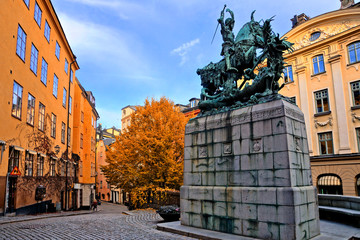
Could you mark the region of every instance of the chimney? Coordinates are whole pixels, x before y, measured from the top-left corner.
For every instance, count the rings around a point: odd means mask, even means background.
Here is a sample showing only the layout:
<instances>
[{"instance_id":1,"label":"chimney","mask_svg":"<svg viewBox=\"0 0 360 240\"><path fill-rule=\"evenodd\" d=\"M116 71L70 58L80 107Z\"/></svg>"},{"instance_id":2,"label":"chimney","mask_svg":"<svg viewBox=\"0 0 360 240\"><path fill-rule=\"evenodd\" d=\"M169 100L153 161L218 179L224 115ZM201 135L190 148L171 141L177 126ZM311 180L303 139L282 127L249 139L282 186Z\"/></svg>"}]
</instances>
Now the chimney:
<instances>
[{"instance_id":1,"label":"chimney","mask_svg":"<svg viewBox=\"0 0 360 240\"><path fill-rule=\"evenodd\" d=\"M307 16L307 15L303 13L299 15L294 15L294 18L291 19L292 23L292 28L293 28L305 22L311 18Z\"/></svg>"},{"instance_id":2,"label":"chimney","mask_svg":"<svg viewBox=\"0 0 360 240\"><path fill-rule=\"evenodd\" d=\"M349 7L353 5L354 5L354 0L340 0L341 4L341 5L340 9L344 9Z\"/></svg>"}]
</instances>

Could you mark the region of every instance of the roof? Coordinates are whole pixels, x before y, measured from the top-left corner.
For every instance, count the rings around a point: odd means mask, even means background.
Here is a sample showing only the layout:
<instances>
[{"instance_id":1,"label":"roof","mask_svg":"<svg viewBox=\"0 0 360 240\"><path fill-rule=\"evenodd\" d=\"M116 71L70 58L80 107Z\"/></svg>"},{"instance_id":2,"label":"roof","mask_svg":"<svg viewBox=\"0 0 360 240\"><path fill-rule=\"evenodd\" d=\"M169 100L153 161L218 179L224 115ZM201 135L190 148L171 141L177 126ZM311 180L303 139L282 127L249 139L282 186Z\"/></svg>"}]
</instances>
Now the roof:
<instances>
[{"instance_id":1,"label":"roof","mask_svg":"<svg viewBox=\"0 0 360 240\"><path fill-rule=\"evenodd\" d=\"M104 145L107 146L108 146L115 142L115 139L108 138L104 138L106 139L103 139Z\"/></svg>"},{"instance_id":2,"label":"roof","mask_svg":"<svg viewBox=\"0 0 360 240\"><path fill-rule=\"evenodd\" d=\"M134 105L128 105L124 107L120 110L122 110L126 108L130 108L134 110L135 112L136 110L136 106Z\"/></svg>"}]
</instances>

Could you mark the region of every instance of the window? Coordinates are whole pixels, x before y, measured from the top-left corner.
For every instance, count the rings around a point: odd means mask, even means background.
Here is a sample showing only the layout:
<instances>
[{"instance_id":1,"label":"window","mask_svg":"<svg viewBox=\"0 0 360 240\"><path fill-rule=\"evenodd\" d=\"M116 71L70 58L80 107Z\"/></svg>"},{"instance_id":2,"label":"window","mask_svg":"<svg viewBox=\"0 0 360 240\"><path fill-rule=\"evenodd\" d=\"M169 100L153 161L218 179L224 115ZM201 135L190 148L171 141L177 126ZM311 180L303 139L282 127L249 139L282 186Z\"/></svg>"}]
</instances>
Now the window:
<instances>
[{"instance_id":1,"label":"window","mask_svg":"<svg viewBox=\"0 0 360 240\"><path fill-rule=\"evenodd\" d=\"M94 126L94 119L92 115L91 118L91 125Z\"/></svg>"},{"instance_id":2,"label":"window","mask_svg":"<svg viewBox=\"0 0 360 240\"><path fill-rule=\"evenodd\" d=\"M100 181L100 185L99 183L100 187L101 190L103 188L102 184L103 186L102 181Z\"/></svg>"},{"instance_id":3,"label":"window","mask_svg":"<svg viewBox=\"0 0 360 240\"><path fill-rule=\"evenodd\" d=\"M67 137L68 145L70 148L71 142L71 128L68 128L68 136Z\"/></svg>"},{"instance_id":4,"label":"window","mask_svg":"<svg viewBox=\"0 0 360 240\"><path fill-rule=\"evenodd\" d=\"M55 176L56 172L55 171L56 163L56 159L55 159L51 157L50 160L50 167L49 172L50 176Z\"/></svg>"},{"instance_id":5,"label":"window","mask_svg":"<svg viewBox=\"0 0 360 240\"><path fill-rule=\"evenodd\" d=\"M111 184L107 183L107 188L110 189L110 185Z\"/></svg>"},{"instance_id":6,"label":"window","mask_svg":"<svg viewBox=\"0 0 360 240\"><path fill-rule=\"evenodd\" d=\"M55 116L52 112L51 123L51 137L55 138L56 136L56 114Z\"/></svg>"},{"instance_id":7,"label":"window","mask_svg":"<svg viewBox=\"0 0 360 240\"><path fill-rule=\"evenodd\" d=\"M32 44L31 55L30 65L30 69L35 73L36 76L37 74L37 69L38 55L38 51L34 45L35 44Z\"/></svg>"},{"instance_id":8,"label":"window","mask_svg":"<svg viewBox=\"0 0 360 240\"><path fill-rule=\"evenodd\" d=\"M360 128L359 128L354 129L356 130L356 135L358 146L358 150L360 153Z\"/></svg>"},{"instance_id":9,"label":"window","mask_svg":"<svg viewBox=\"0 0 360 240\"><path fill-rule=\"evenodd\" d=\"M54 73L53 86L53 94L57 99L58 91L58 78Z\"/></svg>"},{"instance_id":10,"label":"window","mask_svg":"<svg viewBox=\"0 0 360 240\"><path fill-rule=\"evenodd\" d=\"M25 56L26 44L26 40L27 36L23 29L22 29L20 25L19 24L18 29L17 44L16 51L17 55L25 62Z\"/></svg>"},{"instance_id":11,"label":"window","mask_svg":"<svg viewBox=\"0 0 360 240\"><path fill-rule=\"evenodd\" d=\"M34 155L28 152L26 155L25 164L25 176L33 176L33 169Z\"/></svg>"},{"instance_id":12,"label":"window","mask_svg":"<svg viewBox=\"0 0 360 240\"><path fill-rule=\"evenodd\" d=\"M329 105L328 94L327 88L326 90L318 91L314 93L315 95L316 113L320 113L330 111Z\"/></svg>"},{"instance_id":13,"label":"window","mask_svg":"<svg viewBox=\"0 0 360 240\"><path fill-rule=\"evenodd\" d=\"M81 122L84 122L84 113L85 112L81 111Z\"/></svg>"},{"instance_id":14,"label":"window","mask_svg":"<svg viewBox=\"0 0 360 240\"><path fill-rule=\"evenodd\" d=\"M20 151L15 149L15 147L10 147L9 150L9 157L8 172L12 172L12 170L13 170L15 166L19 167L20 157Z\"/></svg>"},{"instance_id":15,"label":"window","mask_svg":"<svg viewBox=\"0 0 360 240\"><path fill-rule=\"evenodd\" d=\"M41 26L42 10L40 8L37 2L35 2L34 18L37 23L40 28Z\"/></svg>"},{"instance_id":16,"label":"window","mask_svg":"<svg viewBox=\"0 0 360 240\"><path fill-rule=\"evenodd\" d=\"M284 69L284 81L285 83L292 82L293 82L293 79L292 66L286 66Z\"/></svg>"},{"instance_id":17,"label":"window","mask_svg":"<svg viewBox=\"0 0 360 240\"><path fill-rule=\"evenodd\" d=\"M29 1L31 0L24 0L24 2L29 9Z\"/></svg>"},{"instance_id":18,"label":"window","mask_svg":"<svg viewBox=\"0 0 360 240\"><path fill-rule=\"evenodd\" d=\"M67 108L66 107L66 101L67 103L66 99L67 95L67 91L64 87L63 92L63 107Z\"/></svg>"},{"instance_id":19,"label":"window","mask_svg":"<svg viewBox=\"0 0 360 240\"><path fill-rule=\"evenodd\" d=\"M39 103L39 130L44 131L45 119L45 107L40 101Z\"/></svg>"},{"instance_id":20,"label":"window","mask_svg":"<svg viewBox=\"0 0 360 240\"><path fill-rule=\"evenodd\" d=\"M27 123L33 126L34 125L34 121L35 105L35 99L29 92L28 96L28 100L27 117Z\"/></svg>"},{"instance_id":21,"label":"window","mask_svg":"<svg viewBox=\"0 0 360 240\"><path fill-rule=\"evenodd\" d=\"M47 21L45 21L44 35L48 42L50 42L50 35L51 29Z\"/></svg>"},{"instance_id":22,"label":"window","mask_svg":"<svg viewBox=\"0 0 360 240\"><path fill-rule=\"evenodd\" d=\"M313 73L316 74L317 74L325 72L324 62L323 55L319 55L317 56L312 59L313 65Z\"/></svg>"},{"instance_id":23,"label":"window","mask_svg":"<svg viewBox=\"0 0 360 240\"><path fill-rule=\"evenodd\" d=\"M39 154L37 160L37 175L38 177L42 177L43 176L44 164L44 157Z\"/></svg>"},{"instance_id":24,"label":"window","mask_svg":"<svg viewBox=\"0 0 360 240\"><path fill-rule=\"evenodd\" d=\"M79 170L80 174L79 172L80 176L83 176L83 165L82 161L80 161L79 166Z\"/></svg>"},{"instance_id":25,"label":"window","mask_svg":"<svg viewBox=\"0 0 360 240\"><path fill-rule=\"evenodd\" d=\"M340 177L334 174L325 174L319 176L317 181L318 193L321 194L332 194L341 195L343 194L342 187L342 182Z\"/></svg>"},{"instance_id":26,"label":"window","mask_svg":"<svg viewBox=\"0 0 360 240\"><path fill-rule=\"evenodd\" d=\"M353 103L353 106L359 106L360 104L360 81L355 81L357 82L350 83L351 87Z\"/></svg>"},{"instance_id":27,"label":"window","mask_svg":"<svg viewBox=\"0 0 360 240\"><path fill-rule=\"evenodd\" d=\"M95 164L93 163L91 163L91 177L94 177L95 175Z\"/></svg>"},{"instance_id":28,"label":"window","mask_svg":"<svg viewBox=\"0 0 360 240\"><path fill-rule=\"evenodd\" d=\"M69 96L69 114L73 113L72 112L72 97Z\"/></svg>"},{"instance_id":29,"label":"window","mask_svg":"<svg viewBox=\"0 0 360 240\"><path fill-rule=\"evenodd\" d=\"M66 126L64 122L62 122L61 133L61 141L64 145L65 143L65 134Z\"/></svg>"},{"instance_id":30,"label":"window","mask_svg":"<svg viewBox=\"0 0 360 240\"><path fill-rule=\"evenodd\" d=\"M12 115L20 119L21 117L22 99L22 94L23 88L19 84L14 81L13 89L13 93L12 110Z\"/></svg>"},{"instance_id":31,"label":"window","mask_svg":"<svg viewBox=\"0 0 360 240\"><path fill-rule=\"evenodd\" d=\"M73 72L74 74L73 70L70 70L70 82L73 82Z\"/></svg>"},{"instance_id":32,"label":"window","mask_svg":"<svg viewBox=\"0 0 360 240\"><path fill-rule=\"evenodd\" d=\"M64 67L66 68L64 69L66 74L68 74L68 61L65 57L65 66Z\"/></svg>"},{"instance_id":33,"label":"window","mask_svg":"<svg viewBox=\"0 0 360 240\"><path fill-rule=\"evenodd\" d=\"M332 132L327 132L325 133L319 133L318 135L319 139L320 155L334 154L332 153L334 153L333 149L333 145Z\"/></svg>"},{"instance_id":34,"label":"window","mask_svg":"<svg viewBox=\"0 0 360 240\"><path fill-rule=\"evenodd\" d=\"M356 192L357 196L360 196L360 174L356 176L356 184L355 182L356 188Z\"/></svg>"},{"instance_id":35,"label":"window","mask_svg":"<svg viewBox=\"0 0 360 240\"><path fill-rule=\"evenodd\" d=\"M60 57L60 46L56 40L56 44L55 55L58 59L59 61Z\"/></svg>"},{"instance_id":36,"label":"window","mask_svg":"<svg viewBox=\"0 0 360 240\"><path fill-rule=\"evenodd\" d=\"M83 148L83 135L84 134L80 133L80 148Z\"/></svg>"},{"instance_id":37,"label":"window","mask_svg":"<svg viewBox=\"0 0 360 240\"><path fill-rule=\"evenodd\" d=\"M321 33L322 32L315 32L313 33L312 33L309 40L311 41L315 41L316 40L320 37Z\"/></svg>"},{"instance_id":38,"label":"window","mask_svg":"<svg viewBox=\"0 0 360 240\"><path fill-rule=\"evenodd\" d=\"M47 77L48 63L46 62L44 58L42 58L41 76L41 81L46 87L47 83Z\"/></svg>"},{"instance_id":39,"label":"window","mask_svg":"<svg viewBox=\"0 0 360 240\"><path fill-rule=\"evenodd\" d=\"M353 43L348 46L349 61L350 65L352 63L359 62L360 60L360 42L356 42L354 43Z\"/></svg>"}]
</instances>

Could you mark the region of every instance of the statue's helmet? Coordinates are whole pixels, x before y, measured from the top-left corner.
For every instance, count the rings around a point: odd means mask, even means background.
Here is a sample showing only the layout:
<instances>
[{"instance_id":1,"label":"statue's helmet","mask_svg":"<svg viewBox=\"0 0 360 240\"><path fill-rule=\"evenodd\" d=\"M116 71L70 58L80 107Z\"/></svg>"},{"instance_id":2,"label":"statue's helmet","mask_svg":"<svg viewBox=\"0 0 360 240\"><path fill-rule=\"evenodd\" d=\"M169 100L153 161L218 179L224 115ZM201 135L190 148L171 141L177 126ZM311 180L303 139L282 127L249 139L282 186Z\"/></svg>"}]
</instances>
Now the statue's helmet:
<instances>
[{"instance_id":1,"label":"statue's helmet","mask_svg":"<svg viewBox=\"0 0 360 240\"><path fill-rule=\"evenodd\" d=\"M234 20L232 18L228 18L225 20L225 24L228 25L233 25L234 24Z\"/></svg>"}]
</instances>

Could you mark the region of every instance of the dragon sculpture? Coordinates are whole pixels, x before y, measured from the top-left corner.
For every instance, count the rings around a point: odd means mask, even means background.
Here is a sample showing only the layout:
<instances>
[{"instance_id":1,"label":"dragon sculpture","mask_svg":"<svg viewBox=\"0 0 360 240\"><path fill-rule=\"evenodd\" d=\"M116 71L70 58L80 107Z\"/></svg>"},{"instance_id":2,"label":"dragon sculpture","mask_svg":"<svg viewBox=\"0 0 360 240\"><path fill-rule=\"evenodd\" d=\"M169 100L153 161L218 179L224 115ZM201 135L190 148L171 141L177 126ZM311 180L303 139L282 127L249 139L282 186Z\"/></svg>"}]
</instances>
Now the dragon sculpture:
<instances>
[{"instance_id":1,"label":"dragon sculpture","mask_svg":"<svg viewBox=\"0 0 360 240\"><path fill-rule=\"evenodd\" d=\"M244 106L273 100L279 98L286 98L277 93L284 85L280 86L278 82L283 73L284 67L283 51L293 51L292 44L284 39L280 39L279 35L273 32L270 24L273 18L259 21L254 20L254 11L252 12L250 22L246 23L239 31L235 39L232 40L230 36L235 36L231 33L234 23L233 13L228 9L225 10L230 13L232 18L228 18L224 23L223 19L226 4L221 14L221 16L218 20L221 25L221 31L224 40L222 54L225 58L215 64L211 62L203 68L197 70L197 74L200 75L202 88L199 106L203 114L210 112L227 110Z\"/></svg>"}]
</instances>

